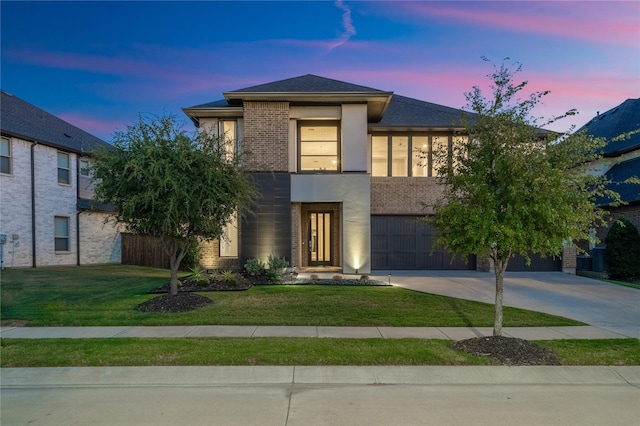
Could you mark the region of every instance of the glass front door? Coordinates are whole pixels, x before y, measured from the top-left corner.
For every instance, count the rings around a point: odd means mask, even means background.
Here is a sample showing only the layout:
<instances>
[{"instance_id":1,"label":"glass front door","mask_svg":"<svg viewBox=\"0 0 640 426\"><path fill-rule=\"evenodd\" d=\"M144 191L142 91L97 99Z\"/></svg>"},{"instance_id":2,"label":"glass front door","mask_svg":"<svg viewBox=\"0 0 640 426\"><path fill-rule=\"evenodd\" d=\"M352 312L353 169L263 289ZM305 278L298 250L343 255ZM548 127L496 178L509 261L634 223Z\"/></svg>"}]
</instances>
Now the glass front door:
<instances>
[{"instance_id":1,"label":"glass front door","mask_svg":"<svg viewBox=\"0 0 640 426\"><path fill-rule=\"evenodd\" d=\"M310 240L309 244L310 252L309 265L312 266L331 265L331 213L327 212L314 212L310 214Z\"/></svg>"}]
</instances>

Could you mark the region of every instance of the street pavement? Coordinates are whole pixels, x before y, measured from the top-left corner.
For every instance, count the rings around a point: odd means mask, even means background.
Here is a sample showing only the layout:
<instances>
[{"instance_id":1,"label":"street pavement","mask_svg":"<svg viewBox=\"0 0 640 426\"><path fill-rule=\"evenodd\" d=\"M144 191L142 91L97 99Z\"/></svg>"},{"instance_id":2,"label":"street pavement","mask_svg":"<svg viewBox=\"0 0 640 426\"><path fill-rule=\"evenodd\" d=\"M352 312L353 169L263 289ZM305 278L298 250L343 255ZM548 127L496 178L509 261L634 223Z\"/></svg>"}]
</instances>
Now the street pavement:
<instances>
[{"instance_id":1,"label":"street pavement","mask_svg":"<svg viewBox=\"0 0 640 426\"><path fill-rule=\"evenodd\" d=\"M640 367L530 367L368 366L354 367L248 366L244 367L111 367L2 369L1 418L2 425L215 425L305 426L310 425L496 425L581 425L610 425L637 426L640 418Z\"/></svg>"},{"instance_id":2,"label":"street pavement","mask_svg":"<svg viewBox=\"0 0 640 426\"><path fill-rule=\"evenodd\" d=\"M275 425L295 426L302 425L608 425L638 426L640 417L640 366L579 367L547 366L524 367L476 366L198 366L192 367L80 367L0 369L0 424L5 425ZM508 273L505 282L505 305L560 315L585 322L589 327L504 328L505 335L533 340L568 338L609 338L640 337L640 291L561 273ZM491 328L411 327L283 327L225 326L150 327L126 326L116 327L3 327L1 338L94 337L257 337L280 336L329 338L339 337L362 338L440 338L454 340L491 334ZM372 277L409 289L493 303L493 273L438 271L375 271Z\"/></svg>"}]
</instances>

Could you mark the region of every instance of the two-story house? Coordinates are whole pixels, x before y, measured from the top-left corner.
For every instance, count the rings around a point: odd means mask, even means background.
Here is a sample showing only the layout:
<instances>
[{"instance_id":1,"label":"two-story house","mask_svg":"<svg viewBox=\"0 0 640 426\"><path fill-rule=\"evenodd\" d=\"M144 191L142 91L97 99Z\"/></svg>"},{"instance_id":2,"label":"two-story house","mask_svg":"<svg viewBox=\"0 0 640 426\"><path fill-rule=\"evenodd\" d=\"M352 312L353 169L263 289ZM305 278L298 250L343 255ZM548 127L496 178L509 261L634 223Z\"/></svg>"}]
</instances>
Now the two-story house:
<instances>
[{"instance_id":1,"label":"two-story house","mask_svg":"<svg viewBox=\"0 0 640 426\"><path fill-rule=\"evenodd\" d=\"M120 263L120 234L117 227L110 223L105 224L105 219L109 213L92 205L93 187L89 173L90 152L97 147L111 147L108 143L17 97L2 91L0 107L1 112L0 179L0 230L2 246L2 263L4 267L24 267L116 263Z\"/></svg>"},{"instance_id":2,"label":"two-story house","mask_svg":"<svg viewBox=\"0 0 640 426\"><path fill-rule=\"evenodd\" d=\"M462 260L433 245L435 230L417 219L434 212L432 206L441 193L431 153L435 148L451 146L455 138L465 138L460 133L464 111L398 95L394 93L312 75L311 74L223 93L225 99L182 109L199 128L208 127L241 145L247 154L245 161L261 194L254 215L227 226L227 237L203 246L202 266L209 268L241 267L248 258L266 259L271 254L285 257L295 267L328 267L349 274L388 269L474 269L488 265L472 256ZM561 270L560 259L536 259L536 269Z\"/></svg>"}]
</instances>

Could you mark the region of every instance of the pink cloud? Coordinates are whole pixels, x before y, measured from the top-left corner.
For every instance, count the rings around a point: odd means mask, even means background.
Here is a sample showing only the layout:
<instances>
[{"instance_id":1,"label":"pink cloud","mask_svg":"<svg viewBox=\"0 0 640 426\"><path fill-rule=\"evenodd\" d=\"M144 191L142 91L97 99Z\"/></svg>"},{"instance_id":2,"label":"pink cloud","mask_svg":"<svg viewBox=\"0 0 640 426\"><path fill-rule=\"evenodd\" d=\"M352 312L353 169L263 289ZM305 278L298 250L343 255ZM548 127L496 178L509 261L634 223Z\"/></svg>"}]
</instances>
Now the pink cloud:
<instances>
[{"instance_id":1,"label":"pink cloud","mask_svg":"<svg viewBox=\"0 0 640 426\"><path fill-rule=\"evenodd\" d=\"M394 2L392 6L385 5L392 11L408 14L419 19L432 18L441 18L480 25L492 28L528 33L556 36L572 39L580 39L598 43L615 44L637 47L640 33L640 3L636 2L520 2L512 3L498 2L499 9L491 9L491 3L468 3L448 2Z\"/></svg>"},{"instance_id":2,"label":"pink cloud","mask_svg":"<svg viewBox=\"0 0 640 426\"><path fill-rule=\"evenodd\" d=\"M117 120L101 118L83 113L72 111L55 114L60 118L87 132L91 134L109 141L109 137L117 130L125 130L126 126L129 122Z\"/></svg>"}]
</instances>

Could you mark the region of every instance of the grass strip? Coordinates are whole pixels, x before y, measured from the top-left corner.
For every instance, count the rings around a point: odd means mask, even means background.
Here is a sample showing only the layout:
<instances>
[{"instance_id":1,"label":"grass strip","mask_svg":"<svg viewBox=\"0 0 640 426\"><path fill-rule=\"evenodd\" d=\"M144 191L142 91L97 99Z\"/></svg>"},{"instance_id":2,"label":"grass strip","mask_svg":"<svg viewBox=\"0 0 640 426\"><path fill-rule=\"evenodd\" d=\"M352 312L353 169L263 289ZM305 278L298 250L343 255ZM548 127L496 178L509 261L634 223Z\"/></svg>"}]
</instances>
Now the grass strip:
<instances>
[{"instance_id":1,"label":"grass strip","mask_svg":"<svg viewBox=\"0 0 640 426\"><path fill-rule=\"evenodd\" d=\"M489 304L423 293L396 287L357 287L314 285L290 285L256 286L247 291L217 292L199 293L214 300L214 304L189 312L171 314L143 313L134 309L138 304L157 296L145 293L167 282L167 271L148 268L114 265L109 266L10 270L2 272L1 301L1 320L25 321L28 326L85 326L172 325L258 325L357 326L492 327L494 320L494 306ZM504 307L504 327L535 327L585 325L580 322L556 316L508 307Z\"/></svg>"},{"instance_id":2,"label":"grass strip","mask_svg":"<svg viewBox=\"0 0 640 426\"><path fill-rule=\"evenodd\" d=\"M0 364L3 368L14 367L110 366L188 366L211 365L496 365L496 361L486 358L472 356L449 348L451 341L422 339L334 339L300 338L110 338L106 339L0 339L1 359ZM536 342L555 351L564 365L640 365L640 341L636 339L614 339L610 340L561 340Z\"/></svg>"}]
</instances>

